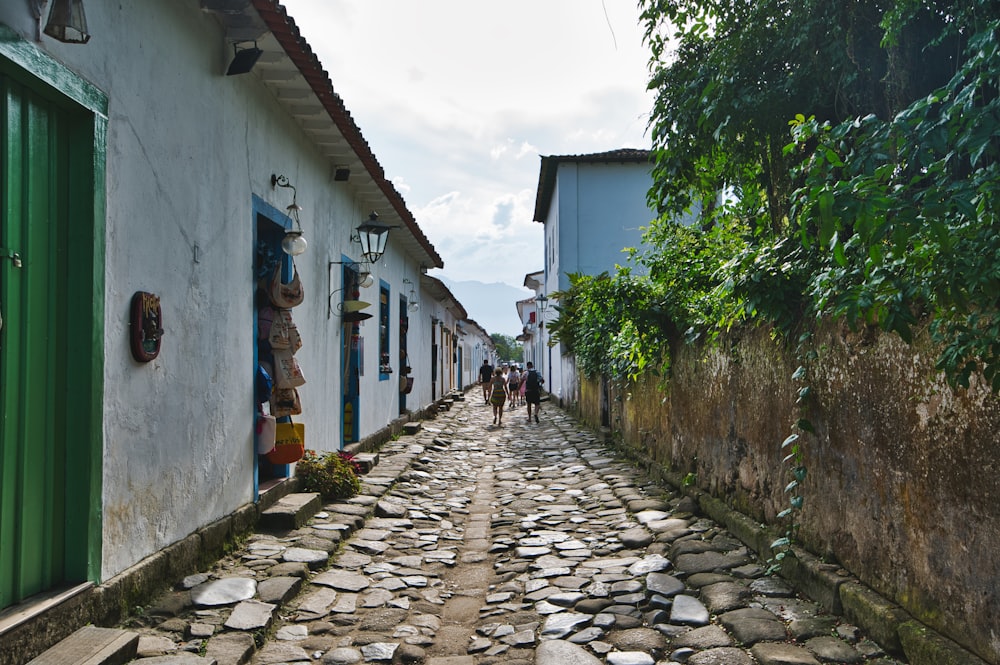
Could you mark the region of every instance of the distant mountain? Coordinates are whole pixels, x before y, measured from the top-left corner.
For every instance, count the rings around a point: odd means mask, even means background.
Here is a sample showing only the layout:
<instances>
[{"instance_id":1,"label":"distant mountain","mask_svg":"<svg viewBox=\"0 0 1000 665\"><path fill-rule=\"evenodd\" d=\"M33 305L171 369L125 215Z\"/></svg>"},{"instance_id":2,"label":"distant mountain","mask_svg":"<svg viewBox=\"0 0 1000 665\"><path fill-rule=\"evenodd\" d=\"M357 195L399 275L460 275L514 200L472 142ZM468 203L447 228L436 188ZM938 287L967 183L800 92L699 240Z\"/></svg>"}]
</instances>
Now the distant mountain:
<instances>
[{"instance_id":1,"label":"distant mountain","mask_svg":"<svg viewBox=\"0 0 1000 665\"><path fill-rule=\"evenodd\" d=\"M439 275L434 275L444 283L468 313L469 317L474 320L490 334L499 333L515 337L522 332L522 326L517 313L516 302L533 296L533 292L525 288L498 282L489 284L477 281L454 281Z\"/></svg>"}]
</instances>

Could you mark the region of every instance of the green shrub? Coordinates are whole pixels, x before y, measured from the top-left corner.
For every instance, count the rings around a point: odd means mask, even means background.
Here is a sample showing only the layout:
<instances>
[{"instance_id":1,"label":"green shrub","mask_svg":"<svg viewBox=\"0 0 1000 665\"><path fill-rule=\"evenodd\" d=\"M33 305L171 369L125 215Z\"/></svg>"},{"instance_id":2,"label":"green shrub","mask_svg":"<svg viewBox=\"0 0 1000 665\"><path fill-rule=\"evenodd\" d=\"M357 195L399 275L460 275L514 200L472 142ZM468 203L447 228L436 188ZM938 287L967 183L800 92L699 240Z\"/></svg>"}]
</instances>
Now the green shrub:
<instances>
[{"instance_id":1,"label":"green shrub","mask_svg":"<svg viewBox=\"0 0 1000 665\"><path fill-rule=\"evenodd\" d=\"M352 455L343 451L320 453L308 449L304 456L296 465L295 475L301 479L305 490L316 492L326 499L340 499L354 496L360 491L361 483L358 476L359 466L353 459Z\"/></svg>"}]
</instances>

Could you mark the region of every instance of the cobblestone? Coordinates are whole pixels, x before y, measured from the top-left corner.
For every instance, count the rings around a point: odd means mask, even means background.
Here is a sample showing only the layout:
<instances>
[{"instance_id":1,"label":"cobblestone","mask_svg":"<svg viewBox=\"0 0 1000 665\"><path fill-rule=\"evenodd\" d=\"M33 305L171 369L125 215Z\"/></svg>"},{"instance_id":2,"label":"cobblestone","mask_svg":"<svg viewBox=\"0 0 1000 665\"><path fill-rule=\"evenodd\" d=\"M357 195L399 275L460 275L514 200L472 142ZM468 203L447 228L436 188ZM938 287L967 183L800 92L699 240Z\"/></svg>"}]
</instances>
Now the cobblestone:
<instances>
[{"instance_id":1,"label":"cobblestone","mask_svg":"<svg viewBox=\"0 0 1000 665\"><path fill-rule=\"evenodd\" d=\"M428 665L536 664L541 665L721 665L836 662L898 665L855 628L799 596L781 579L763 576L763 566L743 544L711 520L697 514L694 502L646 479L567 414L548 406L540 423L525 422L523 408L507 412L502 428L491 425L492 409L474 400L460 401L418 430L386 444L363 482L362 496L329 503L298 529L256 533L243 547L148 605L149 609L127 623L144 635L141 665L168 665L201 655L222 665L289 663L424 663Z\"/></svg>"}]
</instances>

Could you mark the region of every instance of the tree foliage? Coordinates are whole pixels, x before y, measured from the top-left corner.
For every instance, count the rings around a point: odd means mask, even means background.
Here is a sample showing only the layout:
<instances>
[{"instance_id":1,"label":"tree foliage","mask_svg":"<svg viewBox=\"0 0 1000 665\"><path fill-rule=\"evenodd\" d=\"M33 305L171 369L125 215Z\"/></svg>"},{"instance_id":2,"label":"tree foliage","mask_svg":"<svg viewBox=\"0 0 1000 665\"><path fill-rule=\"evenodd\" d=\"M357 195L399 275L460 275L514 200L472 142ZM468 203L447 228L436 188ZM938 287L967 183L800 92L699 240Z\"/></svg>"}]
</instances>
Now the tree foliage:
<instances>
[{"instance_id":1,"label":"tree foliage","mask_svg":"<svg viewBox=\"0 0 1000 665\"><path fill-rule=\"evenodd\" d=\"M965 386L978 370L996 388L1000 387L1000 187L1000 3L986 1L878 0L838 3L809 0L641 0L642 16L651 53L650 86L657 95L649 126L656 156L650 202L661 214L646 232L646 250L633 254L649 276L619 275L574 280L557 328L568 345L587 356L583 369L612 366L625 375L660 361L666 339L714 334L734 325L768 324L787 334L821 316L844 317L852 326L877 326L910 341L916 328L927 324L942 350L938 365L954 383ZM594 336L629 330L633 344L593 343ZM691 227L672 222L691 208L702 211ZM650 316L639 311L646 300L654 310ZM632 292L640 299L627 307Z\"/></svg>"},{"instance_id":2,"label":"tree foliage","mask_svg":"<svg viewBox=\"0 0 1000 665\"><path fill-rule=\"evenodd\" d=\"M521 346L512 336L499 333L494 333L489 336L494 344L498 361L502 362L509 361L518 361L522 355L522 350Z\"/></svg>"}]
</instances>

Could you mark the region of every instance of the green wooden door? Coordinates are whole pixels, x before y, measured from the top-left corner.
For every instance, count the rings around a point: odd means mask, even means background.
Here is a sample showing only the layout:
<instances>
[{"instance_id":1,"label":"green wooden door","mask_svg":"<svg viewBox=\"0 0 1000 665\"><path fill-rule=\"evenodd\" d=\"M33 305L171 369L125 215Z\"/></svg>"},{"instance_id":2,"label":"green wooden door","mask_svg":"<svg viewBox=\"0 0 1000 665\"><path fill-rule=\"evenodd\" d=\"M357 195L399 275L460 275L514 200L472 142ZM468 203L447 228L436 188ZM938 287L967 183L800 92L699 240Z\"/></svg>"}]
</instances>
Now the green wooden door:
<instances>
[{"instance_id":1,"label":"green wooden door","mask_svg":"<svg viewBox=\"0 0 1000 665\"><path fill-rule=\"evenodd\" d=\"M99 564L99 474L101 381L103 349L96 345L95 332L103 327L103 278L95 278L95 266L103 272L101 242L95 240L95 168L104 165L95 155L95 117L17 68L0 53L0 284L0 492L0 609L39 593L96 578Z\"/></svg>"}]
</instances>

